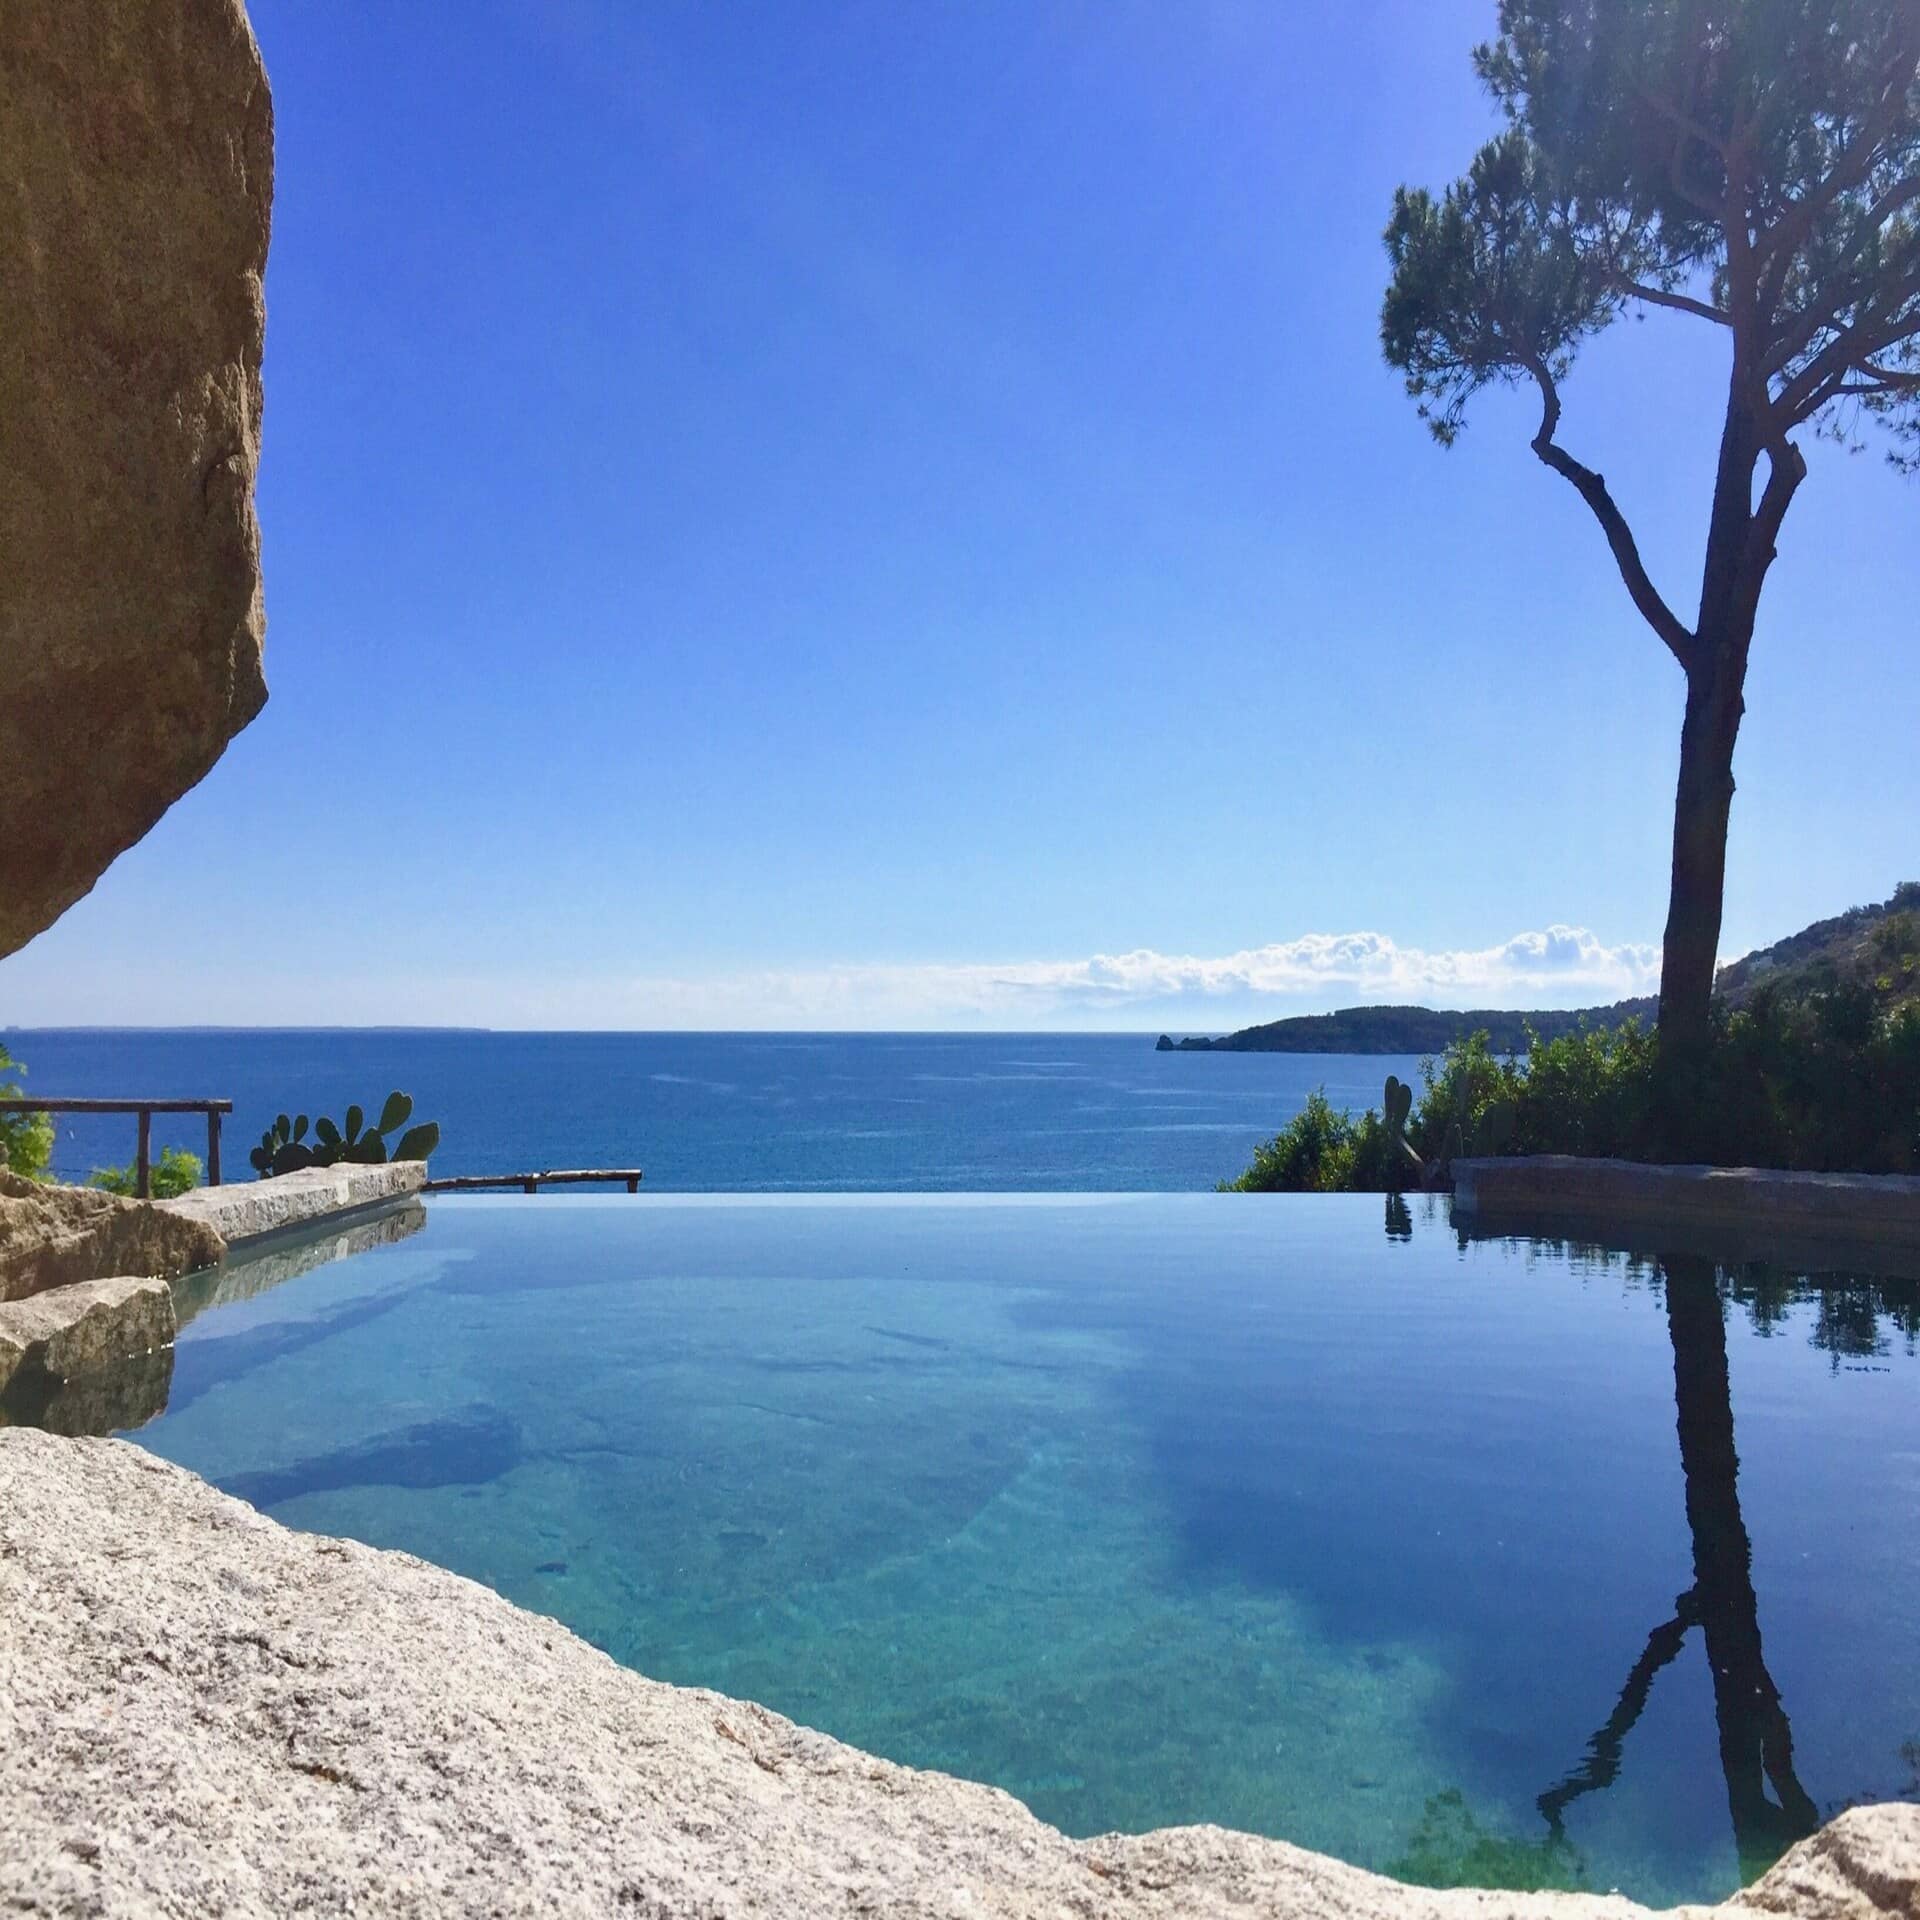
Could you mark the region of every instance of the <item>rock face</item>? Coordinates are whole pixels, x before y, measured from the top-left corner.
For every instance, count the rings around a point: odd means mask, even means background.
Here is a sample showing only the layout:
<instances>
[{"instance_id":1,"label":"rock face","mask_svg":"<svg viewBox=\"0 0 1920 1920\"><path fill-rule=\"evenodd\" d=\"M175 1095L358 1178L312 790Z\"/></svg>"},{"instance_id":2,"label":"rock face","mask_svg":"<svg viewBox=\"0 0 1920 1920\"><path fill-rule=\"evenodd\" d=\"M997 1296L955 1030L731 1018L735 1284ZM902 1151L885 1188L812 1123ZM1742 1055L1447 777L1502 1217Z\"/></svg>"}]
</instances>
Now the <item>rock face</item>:
<instances>
[{"instance_id":1,"label":"rock face","mask_svg":"<svg viewBox=\"0 0 1920 1920\"><path fill-rule=\"evenodd\" d=\"M221 1236L204 1222L168 1211L162 1204L126 1199L92 1189L47 1185L0 1170L0 1302L26 1299L52 1288L119 1275L172 1276L218 1262L225 1250Z\"/></svg>"},{"instance_id":2,"label":"rock face","mask_svg":"<svg viewBox=\"0 0 1920 1920\"><path fill-rule=\"evenodd\" d=\"M870 1915L1285 1920L1627 1920L1643 1911L1618 1898L1413 1890L1286 1845L1206 1827L1078 1843L1043 1825L1003 1792L881 1762L748 1704L650 1682L486 1590L409 1558L287 1531L187 1474L124 1444L0 1430L0 1909L30 1915L367 1913L393 1916L640 1914L658 1920ZM1794 1914L1808 1920L1888 1920L1920 1910L1920 1807L1849 1811L1719 1915Z\"/></svg>"},{"instance_id":3,"label":"rock face","mask_svg":"<svg viewBox=\"0 0 1920 1920\"><path fill-rule=\"evenodd\" d=\"M261 416L261 365L272 162L272 108L261 60L240 0L7 0L0 40L0 597L0 760L8 781L5 836L0 837L0 956L15 949L65 910L207 770L264 703L259 539L252 498Z\"/></svg>"}]
</instances>

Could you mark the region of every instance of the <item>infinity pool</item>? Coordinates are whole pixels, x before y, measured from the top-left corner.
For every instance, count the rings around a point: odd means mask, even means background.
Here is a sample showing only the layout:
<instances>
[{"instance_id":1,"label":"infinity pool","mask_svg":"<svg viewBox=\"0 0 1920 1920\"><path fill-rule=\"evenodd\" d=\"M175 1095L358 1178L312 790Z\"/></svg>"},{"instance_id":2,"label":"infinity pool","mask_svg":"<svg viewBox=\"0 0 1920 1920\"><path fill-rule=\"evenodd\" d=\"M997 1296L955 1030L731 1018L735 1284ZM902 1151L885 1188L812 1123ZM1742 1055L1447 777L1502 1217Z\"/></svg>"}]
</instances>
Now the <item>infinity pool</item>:
<instances>
[{"instance_id":1,"label":"infinity pool","mask_svg":"<svg viewBox=\"0 0 1920 1920\"><path fill-rule=\"evenodd\" d=\"M1653 1902L1721 1896L1850 1800L1920 1795L1920 1309L1913 1284L1456 1236L1440 1202L1158 1194L1138 1197L436 1200L417 1235L301 1273L249 1299L244 1267L180 1337L166 1411L137 1437L294 1525L406 1549L482 1580L656 1677L745 1695L888 1757L998 1783L1072 1834L1207 1820L1281 1836L1422 1882L1616 1887Z\"/></svg>"}]
</instances>

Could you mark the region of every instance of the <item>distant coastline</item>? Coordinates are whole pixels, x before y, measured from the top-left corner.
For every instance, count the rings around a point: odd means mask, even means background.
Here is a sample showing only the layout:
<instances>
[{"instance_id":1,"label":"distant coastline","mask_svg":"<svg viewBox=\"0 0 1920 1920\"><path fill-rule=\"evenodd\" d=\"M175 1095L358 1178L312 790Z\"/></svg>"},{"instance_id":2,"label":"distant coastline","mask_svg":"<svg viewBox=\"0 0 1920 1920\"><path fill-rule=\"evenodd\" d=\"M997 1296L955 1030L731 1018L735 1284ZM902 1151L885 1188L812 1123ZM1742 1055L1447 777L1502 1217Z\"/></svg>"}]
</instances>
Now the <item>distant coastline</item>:
<instances>
[{"instance_id":1,"label":"distant coastline","mask_svg":"<svg viewBox=\"0 0 1920 1920\"><path fill-rule=\"evenodd\" d=\"M1188 1036L1177 1041L1163 1032L1155 1043L1156 1051L1208 1051L1258 1053L1418 1055L1440 1053L1456 1041L1484 1029L1496 1053L1526 1052L1532 1035L1547 1040L1584 1027L1614 1027L1633 1017L1650 1022L1658 1004L1651 997L1621 1001L1610 1006L1573 1010L1438 1010L1417 1006L1366 1006L1269 1022L1215 1038Z\"/></svg>"}]
</instances>

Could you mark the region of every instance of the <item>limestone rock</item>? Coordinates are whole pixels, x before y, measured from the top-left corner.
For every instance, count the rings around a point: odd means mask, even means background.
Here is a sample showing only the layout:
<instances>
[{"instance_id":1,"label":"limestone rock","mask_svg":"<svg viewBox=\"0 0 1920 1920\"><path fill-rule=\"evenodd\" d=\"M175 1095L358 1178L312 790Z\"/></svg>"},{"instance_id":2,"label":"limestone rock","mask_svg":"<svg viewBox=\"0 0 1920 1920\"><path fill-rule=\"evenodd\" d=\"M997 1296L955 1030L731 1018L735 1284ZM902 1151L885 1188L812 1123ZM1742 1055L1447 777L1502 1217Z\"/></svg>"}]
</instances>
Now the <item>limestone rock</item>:
<instances>
[{"instance_id":1,"label":"limestone rock","mask_svg":"<svg viewBox=\"0 0 1920 1920\"><path fill-rule=\"evenodd\" d=\"M50 1185L0 1171L0 1302L25 1299L52 1288L119 1275L172 1276L217 1262L226 1250L221 1236L203 1222L173 1213L160 1204L128 1199L92 1189Z\"/></svg>"},{"instance_id":2,"label":"limestone rock","mask_svg":"<svg viewBox=\"0 0 1920 1920\"><path fill-rule=\"evenodd\" d=\"M7 774L6 834L0 838L0 956L48 925L209 768L265 701L258 529L254 512L272 157L272 112L263 66L240 0L7 0L0 38L0 595L0 762Z\"/></svg>"},{"instance_id":3,"label":"limestone rock","mask_svg":"<svg viewBox=\"0 0 1920 1920\"><path fill-rule=\"evenodd\" d=\"M996 1790L879 1761L749 1704L653 1683L480 1587L407 1557L291 1532L133 1446L0 1430L0 1910L29 1915L366 1913L400 1917L645 1915L654 1920L878 1914L909 1920L1145 1920L1627 1920L1643 1911L1619 1898L1414 1890L1282 1843L1202 1827L1075 1843ZM1883 1807L1848 1812L1719 1915L1885 1920L1920 1909L1920 1807Z\"/></svg>"},{"instance_id":4,"label":"limestone rock","mask_svg":"<svg viewBox=\"0 0 1920 1920\"><path fill-rule=\"evenodd\" d=\"M104 1375L123 1363L138 1361L173 1344L177 1320L170 1289L163 1278L109 1277L78 1282L22 1300L0 1303L0 1412L11 1418L23 1385L37 1399L41 1388L55 1388L81 1378Z\"/></svg>"},{"instance_id":5,"label":"limestone rock","mask_svg":"<svg viewBox=\"0 0 1920 1920\"><path fill-rule=\"evenodd\" d=\"M419 1191L426 1178L426 1162L393 1161L375 1165L353 1164L307 1168L270 1178L196 1189L178 1198L155 1203L157 1210L208 1229L232 1246L353 1211L400 1200Z\"/></svg>"}]
</instances>

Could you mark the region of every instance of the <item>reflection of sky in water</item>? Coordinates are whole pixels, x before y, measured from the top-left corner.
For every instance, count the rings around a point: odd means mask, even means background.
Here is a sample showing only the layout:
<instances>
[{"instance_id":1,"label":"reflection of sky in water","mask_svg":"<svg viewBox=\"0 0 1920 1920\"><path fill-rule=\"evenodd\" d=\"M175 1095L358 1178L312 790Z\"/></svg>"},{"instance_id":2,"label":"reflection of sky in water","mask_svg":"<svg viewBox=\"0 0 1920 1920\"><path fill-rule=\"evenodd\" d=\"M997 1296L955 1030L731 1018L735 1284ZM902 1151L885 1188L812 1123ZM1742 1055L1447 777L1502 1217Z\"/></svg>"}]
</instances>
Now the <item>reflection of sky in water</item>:
<instances>
[{"instance_id":1,"label":"reflection of sky in water","mask_svg":"<svg viewBox=\"0 0 1920 1920\"><path fill-rule=\"evenodd\" d=\"M1658 1267L1534 1243L1462 1245L1418 1198L1386 1235L1378 1197L707 1201L546 1196L431 1204L425 1232L201 1314L181 1337L170 1411L139 1438L302 1526L406 1548L484 1580L658 1677L742 1693L883 1754L998 1782L1074 1833L1206 1820L1268 1832L1413 1875L1572 1881L1658 1900L1722 1895L1771 1843L1770 1814L1916 1790L1903 1745L1920 1738L1920 1595L1910 1574L1920 1503L1911 1286L1810 1292L1765 1268ZM1775 1707L1730 1731L1703 1648L1711 1638Z\"/></svg>"}]
</instances>

